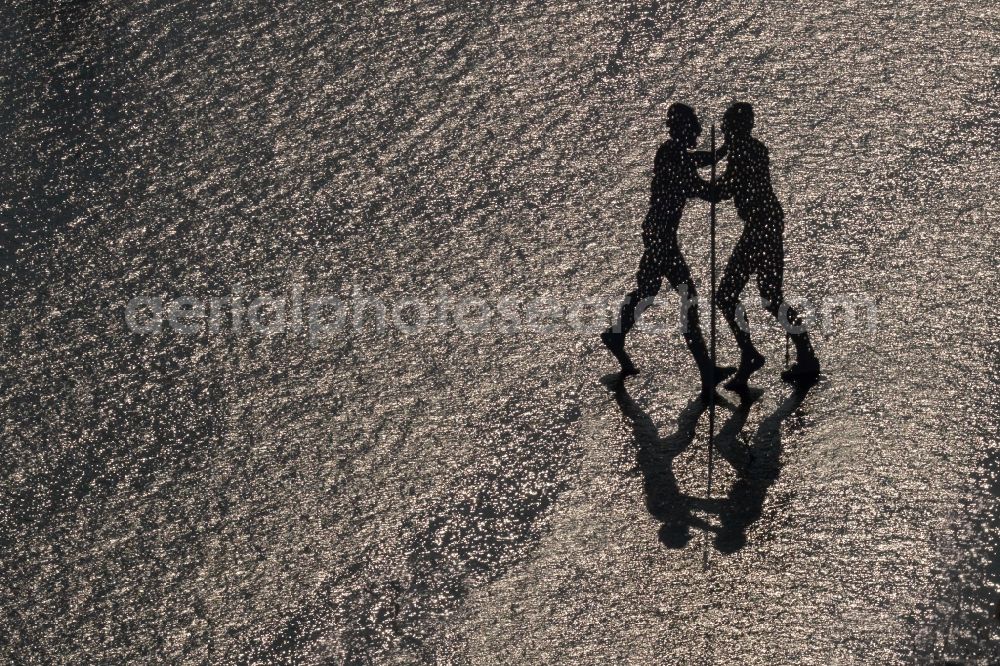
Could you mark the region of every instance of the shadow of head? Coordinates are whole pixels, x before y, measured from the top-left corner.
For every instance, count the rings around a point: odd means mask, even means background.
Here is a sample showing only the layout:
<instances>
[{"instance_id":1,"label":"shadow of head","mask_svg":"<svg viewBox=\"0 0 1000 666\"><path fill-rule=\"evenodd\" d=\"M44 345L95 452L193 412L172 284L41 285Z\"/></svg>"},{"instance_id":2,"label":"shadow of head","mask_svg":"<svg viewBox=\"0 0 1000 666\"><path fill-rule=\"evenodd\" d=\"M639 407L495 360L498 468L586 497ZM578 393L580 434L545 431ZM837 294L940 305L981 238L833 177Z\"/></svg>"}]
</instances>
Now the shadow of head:
<instances>
[{"instance_id":1,"label":"shadow of head","mask_svg":"<svg viewBox=\"0 0 1000 666\"><path fill-rule=\"evenodd\" d=\"M661 525L658 534L659 540L663 546L672 549L683 549L690 541L692 537L692 532L688 523L676 522L666 522Z\"/></svg>"}]
</instances>

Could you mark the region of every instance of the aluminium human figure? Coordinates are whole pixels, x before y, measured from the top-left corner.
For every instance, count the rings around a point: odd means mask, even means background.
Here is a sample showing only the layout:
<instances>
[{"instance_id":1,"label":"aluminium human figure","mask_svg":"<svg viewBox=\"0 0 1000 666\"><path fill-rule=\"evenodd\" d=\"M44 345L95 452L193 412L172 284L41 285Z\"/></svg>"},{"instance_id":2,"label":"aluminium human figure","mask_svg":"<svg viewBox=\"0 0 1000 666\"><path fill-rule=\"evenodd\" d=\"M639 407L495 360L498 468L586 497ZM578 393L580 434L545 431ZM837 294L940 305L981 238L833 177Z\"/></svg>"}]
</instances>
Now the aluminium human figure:
<instances>
[{"instance_id":1,"label":"aluminium human figure","mask_svg":"<svg viewBox=\"0 0 1000 666\"><path fill-rule=\"evenodd\" d=\"M626 295L617 323L603 333L600 338L621 364L623 377L639 372L624 349L625 338L641 313L658 293L664 276L682 298L682 324L685 341L698 367L703 387L707 389L735 372L735 367L724 368L713 366L700 328L695 287L690 270L680 249L677 232L686 201L694 196L708 201L711 195L710 184L698 176L697 167L712 164L713 156L709 151L692 151L703 129L693 109L685 104L675 103L668 108L667 121L670 138L660 146L655 157L649 209L642 226L644 249L637 275L637 288ZM713 159L718 160L722 153L717 153Z\"/></svg>"},{"instance_id":2,"label":"aluminium human figure","mask_svg":"<svg viewBox=\"0 0 1000 666\"><path fill-rule=\"evenodd\" d=\"M712 198L719 200L732 198L739 216L744 222L742 233L727 264L717 291L717 301L735 337L741 352L739 369L725 387L738 390L745 387L751 374L763 366L766 360L753 345L745 315L739 305L739 297L751 275L756 274L757 286L764 306L782 325L789 334L796 348L796 363L781 375L785 381L802 384L814 382L819 375L820 365L798 313L785 302L783 292L784 251L783 247L784 213L771 185L768 150L765 145L751 134L754 124L754 113L751 104L737 101L725 112L722 125L728 157L726 169L713 188Z\"/></svg>"}]
</instances>

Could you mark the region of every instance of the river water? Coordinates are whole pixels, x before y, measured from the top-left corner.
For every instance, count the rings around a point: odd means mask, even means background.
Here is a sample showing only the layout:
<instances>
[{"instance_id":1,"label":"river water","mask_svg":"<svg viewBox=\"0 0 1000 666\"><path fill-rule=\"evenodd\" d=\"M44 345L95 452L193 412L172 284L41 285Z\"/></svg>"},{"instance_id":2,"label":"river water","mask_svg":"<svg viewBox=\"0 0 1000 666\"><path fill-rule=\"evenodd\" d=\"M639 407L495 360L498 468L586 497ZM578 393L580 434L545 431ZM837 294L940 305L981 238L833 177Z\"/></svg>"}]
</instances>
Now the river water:
<instances>
[{"instance_id":1,"label":"river water","mask_svg":"<svg viewBox=\"0 0 1000 666\"><path fill-rule=\"evenodd\" d=\"M995 663L1000 657L997 495L1000 490L997 168L1000 10L991 2L483 2L345 3L7 0L0 7L0 245L2 457L0 654L9 663L567 663L770 664ZM694 365L669 321L677 298L666 292L629 344L643 373L615 387L613 360L596 341L602 314L633 285L652 162L670 101L693 104L707 129L733 99L752 101L786 219L786 290L816 308L812 332L825 375L804 397L780 382L784 335L752 306L752 326L769 363L754 382L761 392L751 405L721 391L717 412L720 451L750 451L749 475L718 454L707 496L708 418L697 403ZM250 303L262 295L285 300L286 316L267 334L224 318L190 332L137 333L127 322L131 298ZM708 205L690 203L680 239L705 295L709 276ZM420 305L450 299L481 313L510 300L517 325L448 316L419 327ZM740 222L726 203L718 215L720 258L728 256ZM587 326L569 325L567 311L587 299ZM352 307L343 326L331 324L333 297ZM719 354L733 361L736 347L720 324ZM309 305L327 296L323 331ZM687 532L660 525L681 517Z\"/></svg>"}]
</instances>

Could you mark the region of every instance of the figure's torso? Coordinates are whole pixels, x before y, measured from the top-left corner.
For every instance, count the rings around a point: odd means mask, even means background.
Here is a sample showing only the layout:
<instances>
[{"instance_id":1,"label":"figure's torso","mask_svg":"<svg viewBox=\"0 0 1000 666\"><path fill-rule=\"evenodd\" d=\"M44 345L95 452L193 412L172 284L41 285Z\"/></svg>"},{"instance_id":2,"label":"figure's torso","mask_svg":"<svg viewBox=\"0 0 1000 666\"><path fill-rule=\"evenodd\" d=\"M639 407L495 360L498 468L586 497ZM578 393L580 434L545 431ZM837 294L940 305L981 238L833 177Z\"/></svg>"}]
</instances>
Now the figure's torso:
<instances>
[{"instance_id":1,"label":"figure's torso","mask_svg":"<svg viewBox=\"0 0 1000 666\"><path fill-rule=\"evenodd\" d=\"M783 230L783 210L773 190L770 174L768 152L766 146L755 138L751 137L732 146L728 158L732 166L732 179L729 186L737 212L746 224L746 231L757 234L780 234Z\"/></svg>"},{"instance_id":2,"label":"figure's torso","mask_svg":"<svg viewBox=\"0 0 1000 666\"><path fill-rule=\"evenodd\" d=\"M686 149L674 140L670 139L662 144L657 152L654 163L654 171L651 183L650 208L644 227L654 226L650 231L672 234L676 232L686 201L692 195L690 183L697 174L694 163Z\"/></svg>"}]
</instances>

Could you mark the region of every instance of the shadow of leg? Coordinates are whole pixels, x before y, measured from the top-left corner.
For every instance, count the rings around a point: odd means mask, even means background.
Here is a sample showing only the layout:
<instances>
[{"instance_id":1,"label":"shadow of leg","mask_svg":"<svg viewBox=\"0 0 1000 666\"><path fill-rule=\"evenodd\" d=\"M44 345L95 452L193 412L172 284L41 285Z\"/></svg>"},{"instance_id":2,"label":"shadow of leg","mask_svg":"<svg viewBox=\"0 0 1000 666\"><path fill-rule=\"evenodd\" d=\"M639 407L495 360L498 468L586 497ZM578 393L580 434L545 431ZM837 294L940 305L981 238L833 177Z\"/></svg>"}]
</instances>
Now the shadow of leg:
<instances>
[{"instance_id":1,"label":"shadow of leg","mask_svg":"<svg viewBox=\"0 0 1000 666\"><path fill-rule=\"evenodd\" d=\"M750 448L740 439L740 435L745 425L752 407L765 392L760 389L746 387L738 392L740 399L739 403L735 406L727 401L719 403L731 409L732 413L717 433L715 439L717 451L736 471L741 477L747 473L753 457Z\"/></svg>"},{"instance_id":2,"label":"shadow of leg","mask_svg":"<svg viewBox=\"0 0 1000 666\"><path fill-rule=\"evenodd\" d=\"M716 547L722 553L732 553L746 545L748 527L760 518L767 492L779 477L782 451L781 434L781 424L799 408L808 392L808 387L798 388L780 403L775 411L763 419L754 436L750 446L751 460L746 472L734 484L720 513L721 527L716 538Z\"/></svg>"},{"instance_id":3,"label":"shadow of leg","mask_svg":"<svg viewBox=\"0 0 1000 666\"><path fill-rule=\"evenodd\" d=\"M620 375L601 380L613 394L622 413L631 423L637 448L636 455L637 464L643 475L647 509L652 516L662 523L659 533L660 541L669 548L682 548L691 540L691 524L705 526L704 522L694 518L691 513L691 498L680 491L672 467L674 459L690 445L694 439L698 420L707 406L700 396L691 400L678 417L676 430L662 439L655 424L649 416L629 395Z\"/></svg>"}]
</instances>

